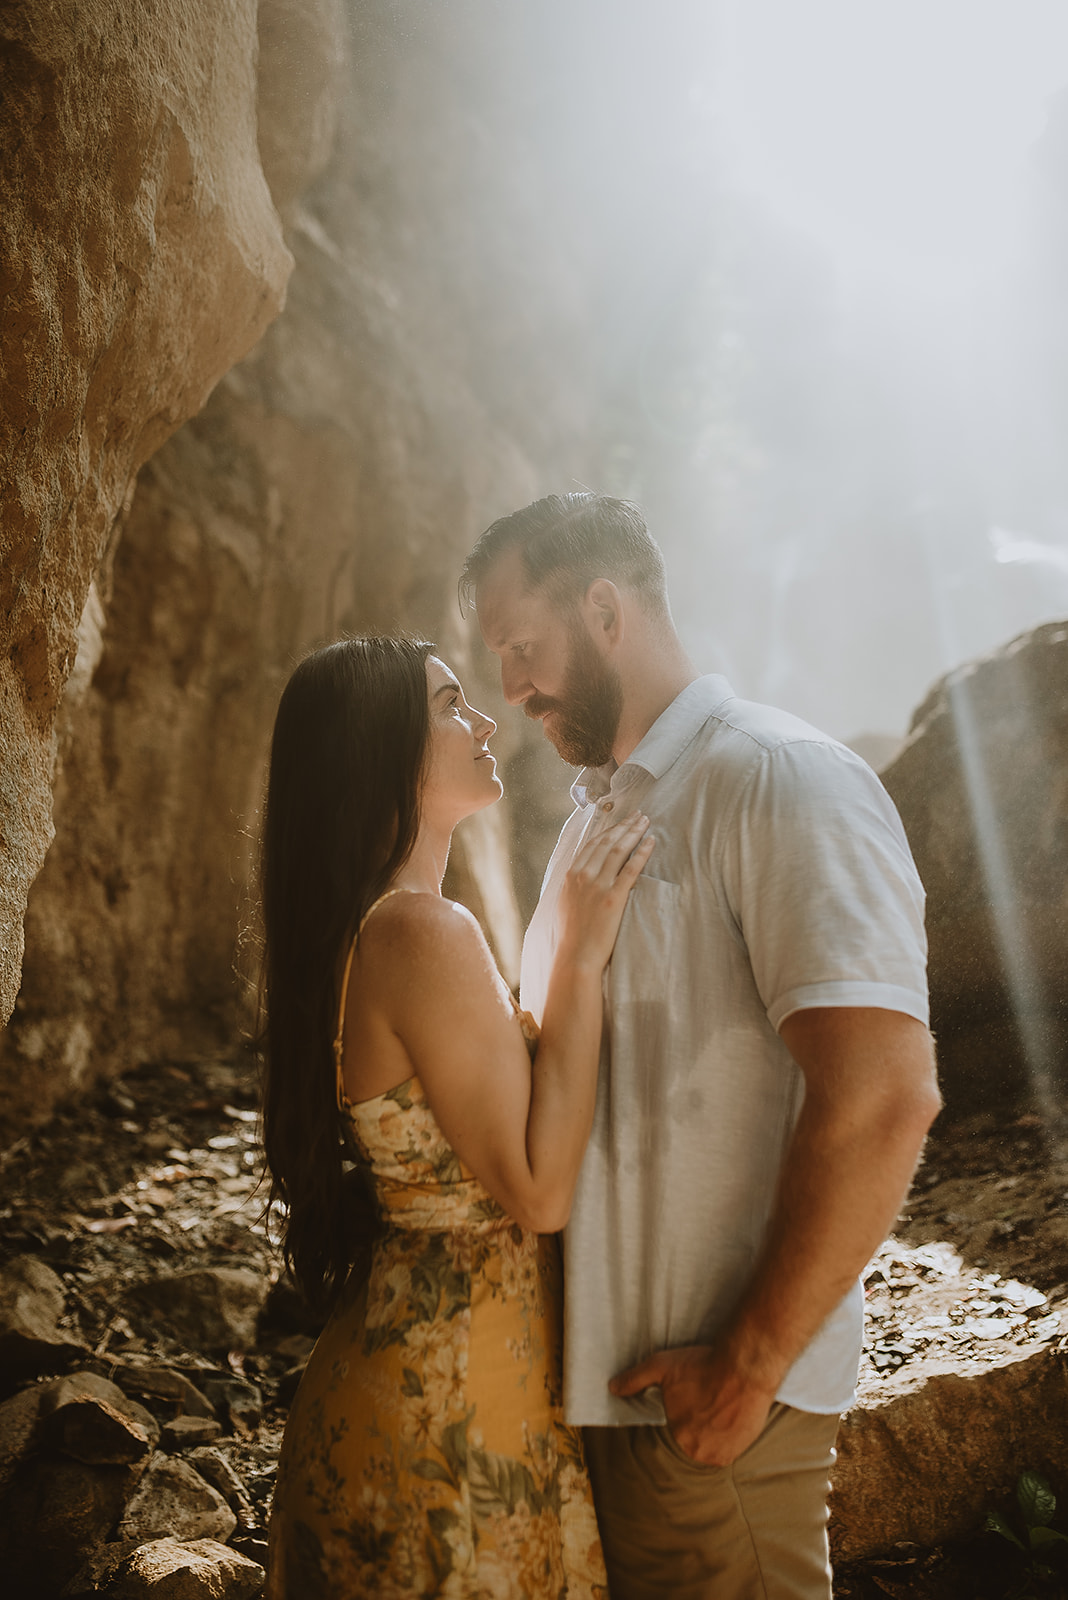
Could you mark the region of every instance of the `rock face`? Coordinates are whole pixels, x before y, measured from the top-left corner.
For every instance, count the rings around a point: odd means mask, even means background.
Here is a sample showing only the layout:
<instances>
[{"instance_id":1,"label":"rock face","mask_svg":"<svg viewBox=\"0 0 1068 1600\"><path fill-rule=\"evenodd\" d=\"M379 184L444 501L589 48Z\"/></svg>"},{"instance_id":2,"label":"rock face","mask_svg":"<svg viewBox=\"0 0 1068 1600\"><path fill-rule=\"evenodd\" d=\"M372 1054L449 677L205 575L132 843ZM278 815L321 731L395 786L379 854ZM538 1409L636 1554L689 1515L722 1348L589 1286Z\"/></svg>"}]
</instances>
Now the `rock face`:
<instances>
[{"instance_id":1,"label":"rock face","mask_svg":"<svg viewBox=\"0 0 1068 1600\"><path fill-rule=\"evenodd\" d=\"M272 0L260 8L259 94L263 164L282 210L295 266L285 311L250 357L219 384L205 408L143 467L122 531L87 605L55 786L56 841L30 898L23 989L0 1053L9 1129L38 1119L89 1075L231 1039L237 1022L235 947L254 965L249 892L266 741L282 681L303 651L343 629L404 626L432 638L493 711L500 703L455 602L455 573L475 537L491 519L579 472L586 420L582 390L561 378L562 358L580 345L584 290L548 222L548 195L500 89L500 71L529 72L502 8L472 0L447 8L375 3L350 7ZM451 884L486 921L507 969L516 970L520 927L508 873L509 820L501 811L474 820L455 845ZM501 730L496 746L506 763L535 732Z\"/></svg>"},{"instance_id":2,"label":"rock face","mask_svg":"<svg viewBox=\"0 0 1068 1600\"><path fill-rule=\"evenodd\" d=\"M838 1437L830 1532L835 1560L847 1561L885 1554L901 1543L926 1546L969 1537L981 1527L985 1514L1008 1498L1021 1472L1037 1469L1061 1490L1068 1474L1068 1455L1062 1422L1068 1394L1068 1374L1062 1349L1068 1313L1062 1289L1053 1300L1030 1285L969 1267L947 1242L937 1241L910 1248L893 1239L884 1246L866 1275L868 1346L862 1363L857 1404L843 1417Z\"/></svg>"},{"instance_id":3,"label":"rock face","mask_svg":"<svg viewBox=\"0 0 1068 1600\"><path fill-rule=\"evenodd\" d=\"M4 8L0 29L4 90L0 111L0 283L5 307L0 347L0 449L3 513L0 606L4 647L0 654L0 1019L6 1020L18 987L25 897L51 839L51 786L57 713L77 650L98 650L99 595L107 586L105 551L134 473L171 432L198 409L222 374L251 347L281 306L291 262L260 166L256 138L256 0L237 0L225 8L200 0L130 7L119 0L64 0L46 8L18 1Z\"/></svg>"},{"instance_id":4,"label":"rock face","mask_svg":"<svg viewBox=\"0 0 1068 1600\"><path fill-rule=\"evenodd\" d=\"M1030 1094L1040 1111L1049 1111L1068 1083L1068 1005L1063 978L1068 959L1068 624L1050 624L1023 635L998 652L943 679L916 713L906 746L881 775L902 816L927 894L932 1014L945 1096L952 1109L971 1110L982 1104Z\"/></svg>"}]
</instances>

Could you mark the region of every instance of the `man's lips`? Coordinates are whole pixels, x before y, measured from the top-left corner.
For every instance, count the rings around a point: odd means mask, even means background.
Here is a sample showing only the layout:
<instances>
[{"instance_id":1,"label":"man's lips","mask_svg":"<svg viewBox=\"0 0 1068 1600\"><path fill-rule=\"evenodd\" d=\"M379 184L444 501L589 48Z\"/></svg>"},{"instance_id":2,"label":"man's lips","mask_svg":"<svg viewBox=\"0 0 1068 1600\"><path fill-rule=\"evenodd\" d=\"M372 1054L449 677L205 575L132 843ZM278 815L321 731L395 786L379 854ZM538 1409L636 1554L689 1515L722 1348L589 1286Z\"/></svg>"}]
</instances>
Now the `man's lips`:
<instances>
[{"instance_id":1,"label":"man's lips","mask_svg":"<svg viewBox=\"0 0 1068 1600\"><path fill-rule=\"evenodd\" d=\"M551 714L557 712L559 708L557 702L533 697L525 703L523 708L525 715L533 720L542 720Z\"/></svg>"}]
</instances>

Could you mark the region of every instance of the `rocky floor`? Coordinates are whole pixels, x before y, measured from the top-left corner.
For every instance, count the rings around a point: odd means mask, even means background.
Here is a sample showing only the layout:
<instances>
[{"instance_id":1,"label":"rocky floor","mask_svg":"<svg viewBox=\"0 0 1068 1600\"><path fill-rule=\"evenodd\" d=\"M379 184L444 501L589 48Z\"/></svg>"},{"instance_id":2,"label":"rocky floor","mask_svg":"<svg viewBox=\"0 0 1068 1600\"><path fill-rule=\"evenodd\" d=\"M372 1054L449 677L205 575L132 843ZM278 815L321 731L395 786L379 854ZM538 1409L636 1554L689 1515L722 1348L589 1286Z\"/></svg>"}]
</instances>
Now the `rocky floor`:
<instances>
[{"instance_id":1,"label":"rocky floor","mask_svg":"<svg viewBox=\"0 0 1068 1600\"><path fill-rule=\"evenodd\" d=\"M254 1076L246 1060L235 1058L138 1069L0 1156L0 1272L16 1258L33 1258L59 1276L65 1304L53 1338L83 1350L72 1365L113 1380L153 1411L171 1456L208 1448L231 1471L229 1500L239 1514L229 1544L253 1560L260 1559L285 1408L315 1330L296 1296L278 1285L259 1179ZM935 1131L907 1213L866 1276L869 1346L861 1381L861 1403L904 1384L915 1362L976 1372L997 1353L1068 1341L1068 1158L1056 1131L1030 1115L1010 1120L987 1117ZM837 1568L836 1595L856 1600L892 1595L944 1600L1022 1595L1068 1596L1068 1583L1037 1571L1008 1539L981 1529L981 1523L955 1546L930 1549L907 1545ZM182 1439L160 1370L178 1374L211 1399L213 1416ZM33 1374L0 1359L1 1400L24 1388ZM1018 1512L1002 1501L989 1509L1002 1511L1025 1534ZM202 1457L198 1466L217 1478L224 1469Z\"/></svg>"}]
</instances>

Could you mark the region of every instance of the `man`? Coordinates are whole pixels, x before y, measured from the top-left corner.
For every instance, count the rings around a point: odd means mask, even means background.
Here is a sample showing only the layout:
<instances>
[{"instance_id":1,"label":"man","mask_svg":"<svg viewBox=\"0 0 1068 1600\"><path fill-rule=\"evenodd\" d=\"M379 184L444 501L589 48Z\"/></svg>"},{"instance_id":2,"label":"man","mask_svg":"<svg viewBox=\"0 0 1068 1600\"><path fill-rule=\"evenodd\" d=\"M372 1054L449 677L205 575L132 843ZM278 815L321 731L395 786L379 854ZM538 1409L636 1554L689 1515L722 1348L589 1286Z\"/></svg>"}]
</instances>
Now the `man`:
<instances>
[{"instance_id":1,"label":"man","mask_svg":"<svg viewBox=\"0 0 1068 1600\"><path fill-rule=\"evenodd\" d=\"M583 767L523 950L522 1005L540 1015L553 947L554 904L578 841L622 812L645 811L658 843L629 900L607 978L605 1040L595 1122L565 1237L565 1414L584 1429L613 1600L787 1600L830 1596L826 1503L838 1415L852 1400L862 1333L860 1272L893 1224L938 1102L927 1022L922 893L898 817L878 780L856 756L792 716L736 699L724 678L696 675L670 621L661 555L634 505L586 492L541 500L490 527L467 560L462 581L488 647L498 655L505 698L538 720L564 760Z\"/></svg>"}]
</instances>

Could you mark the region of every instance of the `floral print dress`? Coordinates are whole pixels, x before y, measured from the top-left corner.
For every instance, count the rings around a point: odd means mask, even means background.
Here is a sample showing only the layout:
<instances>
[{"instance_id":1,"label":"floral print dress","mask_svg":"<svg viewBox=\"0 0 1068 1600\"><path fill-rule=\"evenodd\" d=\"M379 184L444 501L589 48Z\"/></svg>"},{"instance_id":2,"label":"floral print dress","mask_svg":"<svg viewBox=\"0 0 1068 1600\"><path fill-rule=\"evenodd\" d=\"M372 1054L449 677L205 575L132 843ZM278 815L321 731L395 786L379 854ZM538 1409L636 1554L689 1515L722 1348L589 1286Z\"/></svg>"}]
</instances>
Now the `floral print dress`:
<instances>
[{"instance_id":1,"label":"floral print dress","mask_svg":"<svg viewBox=\"0 0 1068 1600\"><path fill-rule=\"evenodd\" d=\"M356 1148L371 1175L386 1230L376 1243L367 1284L346 1292L315 1347L288 1418L270 1527L269 1600L401 1600L437 1596L463 1600L607 1600L606 1577L579 1432L563 1422L559 1405L561 1283L557 1240L522 1230L458 1160L430 1110L417 1078L373 1099L343 1106Z\"/></svg>"}]
</instances>

